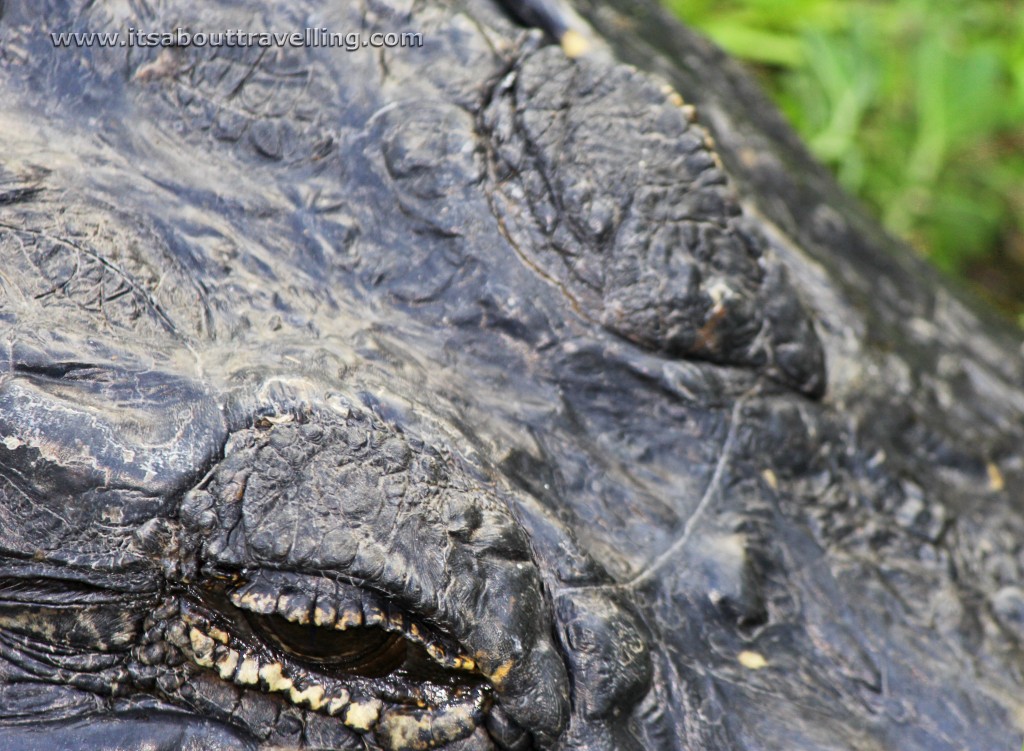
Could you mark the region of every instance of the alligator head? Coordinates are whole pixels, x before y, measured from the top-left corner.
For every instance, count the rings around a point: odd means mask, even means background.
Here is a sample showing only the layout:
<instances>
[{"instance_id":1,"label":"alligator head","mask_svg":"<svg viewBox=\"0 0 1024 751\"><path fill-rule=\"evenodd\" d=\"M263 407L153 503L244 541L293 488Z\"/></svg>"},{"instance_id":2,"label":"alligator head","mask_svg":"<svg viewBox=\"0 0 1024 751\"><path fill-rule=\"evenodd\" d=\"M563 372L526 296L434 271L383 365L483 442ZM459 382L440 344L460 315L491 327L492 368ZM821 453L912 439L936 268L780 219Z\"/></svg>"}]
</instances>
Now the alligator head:
<instances>
[{"instance_id":1,"label":"alligator head","mask_svg":"<svg viewBox=\"0 0 1024 751\"><path fill-rule=\"evenodd\" d=\"M185 3L7 2L1 6L0 328L0 747L15 749L388 749L623 751L638 749L988 749L1020 743L1023 517L1008 501L1023 475L1020 337L971 309L865 219L812 162L734 65L651 8L587 7L548 31L581 30L591 52L575 57L490 2L404 6L398 3ZM420 33L422 47L204 46L60 46L53 34L197 31Z\"/></svg>"}]
</instances>

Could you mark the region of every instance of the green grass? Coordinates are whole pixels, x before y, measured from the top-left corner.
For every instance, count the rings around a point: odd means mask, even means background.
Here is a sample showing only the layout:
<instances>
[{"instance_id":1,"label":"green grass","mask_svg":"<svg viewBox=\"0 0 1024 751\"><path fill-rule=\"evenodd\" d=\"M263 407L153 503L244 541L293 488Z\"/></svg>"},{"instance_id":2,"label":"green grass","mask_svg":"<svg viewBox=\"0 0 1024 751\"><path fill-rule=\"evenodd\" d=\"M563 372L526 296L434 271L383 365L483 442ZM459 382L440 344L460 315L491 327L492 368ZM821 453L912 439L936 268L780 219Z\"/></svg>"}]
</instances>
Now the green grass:
<instances>
[{"instance_id":1,"label":"green grass","mask_svg":"<svg viewBox=\"0 0 1024 751\"><path fill-rule=\"evenodd\" d=\"M843 185L873 207L884 224L951 274L973 280L998 304L1018 317L1024 315L1024 3L998 0L665 0L686 22L702 30L731 53L754 65L774 98L819 159L832 167Z\"/></svg>"}]
</instances>

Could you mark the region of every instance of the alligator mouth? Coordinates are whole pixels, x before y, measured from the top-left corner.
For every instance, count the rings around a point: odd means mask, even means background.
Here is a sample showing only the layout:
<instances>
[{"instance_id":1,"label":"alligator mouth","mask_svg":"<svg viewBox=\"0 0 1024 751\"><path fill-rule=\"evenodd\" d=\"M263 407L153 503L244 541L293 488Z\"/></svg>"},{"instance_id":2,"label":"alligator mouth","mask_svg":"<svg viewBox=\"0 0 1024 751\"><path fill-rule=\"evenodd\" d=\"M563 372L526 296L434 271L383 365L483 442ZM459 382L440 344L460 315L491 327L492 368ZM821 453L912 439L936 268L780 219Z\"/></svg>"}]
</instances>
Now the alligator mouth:
<instances>
[{"instance_id":1,"label":"alligator mouth","mask_svg":"<svg viewBox=\"0 0 1024 751\"><path fill-rule=\"evenodd\" d=\"M467 737L482 727L493 700L493 690L465 650L433 626L407 612L383 596L360 587L324 578L261 570L253 575L186 588L159 610L146 629L148 643L138 651L143 655L159 642L174 647L187 661L241 690L273 695L296 707L334 718L356 734L371 734L384 749L438 748Z\"/></svg>"},{"instance_id":2,"label":"alligator mouth","mask_svg":"<svg viewBox=\"0 0 1024 751\"><path fill-rule=\"evenodd\" d=\"M405 610L383 594L329 578L272 571L209 577L199 583L172 586L168 592L122 593L82 585L72 596L29 579L13 581L0 595L0 651L16 650L26 668L44 677L48 668L63 672L101 669L92 676L84 675L70 682L110 696L110 718L84 726L72 714L64 721L50 707L32 718L12 708L18 720L1 740L14 742L24 730L25 744L4 747L34 748L34 736L90 738L76 747L113 748L111 738L136 738L138 748L246 748L248 733L236 736L232 727L240 724L231 712L256 694L272 702L264 705L280 715L285 705L343 727L351 744L359 735L386 751L445 748L476 733L485 734L497 749L531 749L531 736L506 716L497 704L495 690L466 649L433 624ZM236 694L231 706L207 707L209 719L200 721L189 713L197 694L210 693L216 683ZM153 706L150 712L138 713L140 703ZM117 667L123 656L127 669Z\"/></svg>"}]
</instances>

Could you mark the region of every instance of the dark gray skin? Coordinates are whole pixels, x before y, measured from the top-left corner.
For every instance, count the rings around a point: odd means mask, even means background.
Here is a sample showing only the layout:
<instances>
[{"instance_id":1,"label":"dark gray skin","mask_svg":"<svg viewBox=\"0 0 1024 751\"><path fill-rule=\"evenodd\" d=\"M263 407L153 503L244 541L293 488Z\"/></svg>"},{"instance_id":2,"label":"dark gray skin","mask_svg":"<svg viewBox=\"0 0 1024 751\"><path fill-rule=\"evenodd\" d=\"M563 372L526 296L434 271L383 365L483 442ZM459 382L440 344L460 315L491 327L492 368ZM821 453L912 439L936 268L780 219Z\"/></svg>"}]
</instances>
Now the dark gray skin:
<instances>
[{"instance_id":1,"label":"dark gray skin","mask_svg":"<svg viewBox=\"0 0 1024 751\"><path fill-rule=\"evenodd\" d=\"M560 749L566 751L798 749L1017 749L1024 724L1022 518L1024 375L1019 334L975 308L880 231L815 165L749 80L721 54L647 5L578 5L578 19L474 0L453 7L389 2L250 4L5 2L0 21L0 319L4 330L0 406L0 749ZM176 28L422 32L423 49L53 49L48 31ZM586 36L589 52L573 60L548 36L517 21L533 19Z\"/></svg>"}]
</instances>

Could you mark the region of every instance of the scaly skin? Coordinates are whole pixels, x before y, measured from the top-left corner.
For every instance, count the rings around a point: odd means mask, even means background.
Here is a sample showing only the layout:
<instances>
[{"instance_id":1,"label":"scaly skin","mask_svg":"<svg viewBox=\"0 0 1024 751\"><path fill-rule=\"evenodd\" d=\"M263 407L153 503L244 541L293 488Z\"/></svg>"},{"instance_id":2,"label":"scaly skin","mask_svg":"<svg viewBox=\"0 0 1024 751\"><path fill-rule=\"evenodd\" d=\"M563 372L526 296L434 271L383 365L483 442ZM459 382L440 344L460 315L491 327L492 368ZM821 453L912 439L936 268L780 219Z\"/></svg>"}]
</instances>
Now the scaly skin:
<instances>
[{"instance_id":1,"label":"scaly skin","mask_svg":"<svg viewBox=\"0 0 1024 751\"><path fill-rule=\"evenodd\" d=\"M521 18L580 33L588 52L520 26L507 9L482 0L459 4L342 3L6 2L0 18L0 327L0 749L388 749L616 751L1014 748L1021 743L1022 507L1024 384L1020 335L976 310L876 228L810 159L748 80L722 55L648 6L578 4L569 19L513 3ZM115 48L54 49L48 32L178 28L421 32L425 47L397 49Z\"/></svg>"}]
</instances>

